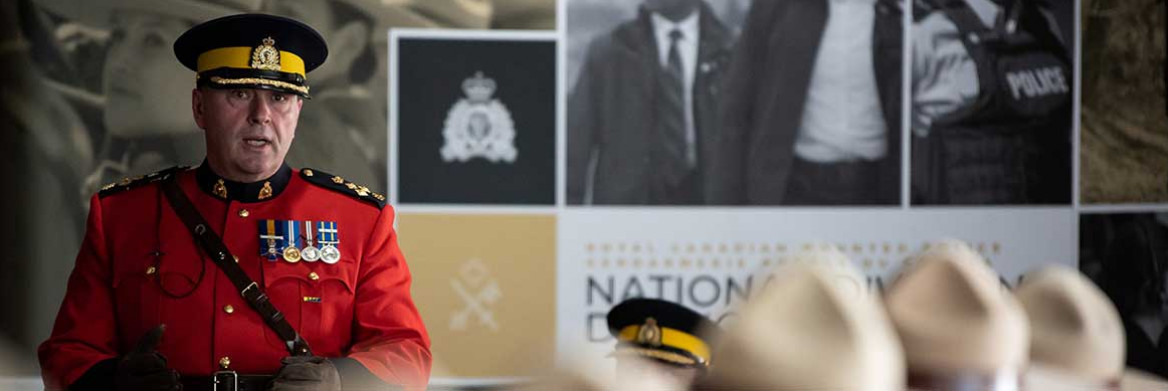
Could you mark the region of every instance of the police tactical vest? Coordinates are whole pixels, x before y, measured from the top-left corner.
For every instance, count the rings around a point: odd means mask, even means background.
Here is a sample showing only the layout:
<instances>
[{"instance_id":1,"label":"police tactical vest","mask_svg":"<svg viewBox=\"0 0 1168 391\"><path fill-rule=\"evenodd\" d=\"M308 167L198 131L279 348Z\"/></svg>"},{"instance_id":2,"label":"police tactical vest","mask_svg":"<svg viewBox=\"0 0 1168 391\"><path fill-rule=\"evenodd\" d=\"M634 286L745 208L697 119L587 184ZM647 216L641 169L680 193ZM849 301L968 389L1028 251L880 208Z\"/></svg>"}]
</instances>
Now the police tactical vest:
<instances>
[{"instance_id":1,"label":"police tactical vest","mask_svg":"<svg viewBox=\"0 0 1168 391\"><path fill-rule=\"evenodd\" d=\"M977 69L979 96L971 105L937 120L929 137L920 147L927 158L925 162L930 173L923 200L928 203L969 204L1025 204L1070 202L1070 130L1073 74L1067 50L1054 34L1054 29L1032 0L1017 0L1007 3L993 27L985 26L964 0L946 0L939 9L956 25L962 41Z\"/></svg>"}]
</instances>

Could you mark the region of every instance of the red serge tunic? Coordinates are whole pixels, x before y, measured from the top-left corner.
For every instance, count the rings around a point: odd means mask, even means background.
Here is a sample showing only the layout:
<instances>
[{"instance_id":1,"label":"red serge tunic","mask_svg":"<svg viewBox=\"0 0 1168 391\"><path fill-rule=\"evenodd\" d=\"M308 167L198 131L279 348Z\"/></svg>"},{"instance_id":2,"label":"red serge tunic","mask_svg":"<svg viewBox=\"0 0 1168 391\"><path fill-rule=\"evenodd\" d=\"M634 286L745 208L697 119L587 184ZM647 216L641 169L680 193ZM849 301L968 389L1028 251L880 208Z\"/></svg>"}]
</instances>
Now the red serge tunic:
<instances>
[{"instance_id":1,"label":"red serge tunic","mask_svg":"<svg viewBox=\"0 0 1168 391\"><path fill-rule=\"evenodd\" d=\"M384 205L384 197L336 176L309 169L294 170L285 165L269 180L248 184L231 182L216 176L205 163L197 169L171 169L134 180L125 180L92 198L85 236L50 338L38 348L45 386L52 388L73 384L95 364L128 352L146 332L160 324L167 325L158 350L182 376L207 376L225 368L243 374L275 374L288 353L281 340L243 299L222 271L204 254L162 193L160 180L172 176L237 259L240 266L265 292L318 356L351 359L385 382L404 385L426 385L431 363L428 335L410 295L411 277L395 237L393 208ZM266 220L306 222L335 222L340 258L337 263L299 261L293 264L278 256L274 261L260 254L269 248L268 240L260 240L260 226Z\"/></svg>"}]
</instances>

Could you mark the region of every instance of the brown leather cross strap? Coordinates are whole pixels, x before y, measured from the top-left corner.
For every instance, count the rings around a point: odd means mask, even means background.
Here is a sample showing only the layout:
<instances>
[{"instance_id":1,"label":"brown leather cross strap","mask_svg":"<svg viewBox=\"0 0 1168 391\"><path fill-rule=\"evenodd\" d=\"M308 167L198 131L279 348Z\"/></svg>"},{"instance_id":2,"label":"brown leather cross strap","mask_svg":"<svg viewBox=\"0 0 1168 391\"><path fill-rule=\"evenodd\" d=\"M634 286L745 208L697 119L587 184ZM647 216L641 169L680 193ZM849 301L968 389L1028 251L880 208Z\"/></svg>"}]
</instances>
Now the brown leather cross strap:
<instances>
[{"instance_id":1,"label":"brown leather cross strap","mask_svg":"<svg viewBox=\"0 0 1168 391\"><path fill-rule=\"evenodd\" d=\"M284 342L291 356L311 356L312 352L307 344L287 321L284 316L272 303L256 282L249 278L234 260L235 259L221 239L210 227L178 185L176 178L173 176L162 181L161 186L170 205L186 226L200 246L238 290L247 303L258 313L265 322Z\"/></svg>"}]
</instances>

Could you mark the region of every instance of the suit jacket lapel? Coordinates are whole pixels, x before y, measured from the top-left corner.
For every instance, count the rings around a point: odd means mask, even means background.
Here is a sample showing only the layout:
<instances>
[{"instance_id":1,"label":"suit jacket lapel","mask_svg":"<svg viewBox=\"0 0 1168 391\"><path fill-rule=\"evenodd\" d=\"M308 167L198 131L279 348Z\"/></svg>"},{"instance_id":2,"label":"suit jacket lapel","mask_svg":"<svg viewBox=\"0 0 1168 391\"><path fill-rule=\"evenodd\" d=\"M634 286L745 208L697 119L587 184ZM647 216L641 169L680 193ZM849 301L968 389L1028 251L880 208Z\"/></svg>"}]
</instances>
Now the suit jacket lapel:
<instances>
[{"instance_id":1,"label":"suit jacket lapel","mask_svg":"<svg viewBox=\"0 0 1168 391\"><path fill-rule=\"evenodd\" d=\"M651 102L654 97L655 86L660 73L660 67L658 63L658 50L656 40L653 34L653 28L648 11L641 7L633 24L619 30L616 34L617 41L624 50L622 54L626 55L634 69L617 69L618 72L634 72L642 77L634 78L638 81L637 88L639 98Z\"/></svg>"},{"instance_id":2,"label":"suit jacket lapel","mask_svg":"<svg viewBox=\"0 0 1168 391\"><path fill-rule=\"evenodd\" d=\"M777 108L770 111L771 118L759 124L773 129L757 129L762 132L778 132L783 139L793 139L800 123L818 51L827 21L827 0L784 0L787 7L775 24L775 30L769 38L771 49L766 62L766 67L760 70L772 75L766 85L770 86L771 95L767 100L776 104L762 106ZM787 141L778 145L793 145Z\"/></svg>"}]
</instances>

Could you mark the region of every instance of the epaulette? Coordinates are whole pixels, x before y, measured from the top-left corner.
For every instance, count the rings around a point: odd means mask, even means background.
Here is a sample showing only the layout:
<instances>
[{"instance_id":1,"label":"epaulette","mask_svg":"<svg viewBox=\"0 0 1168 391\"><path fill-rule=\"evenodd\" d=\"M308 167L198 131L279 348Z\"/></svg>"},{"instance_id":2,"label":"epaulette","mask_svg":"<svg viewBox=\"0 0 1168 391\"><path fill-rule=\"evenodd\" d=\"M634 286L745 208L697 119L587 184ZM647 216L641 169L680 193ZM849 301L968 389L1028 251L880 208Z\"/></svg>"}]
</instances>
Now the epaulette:
<instances>
[{"instance_id":1,"label":"epaulette","mask_svg":"<svg viewBox=\"0 0 1168 391\"><path fill-rule=\"evenodd\" d=\"M169 178L178 172L188 169L190 166L176 166L149 174L132 177L126 177L116 182L108 184L102 187L99 192L99 198L103 198L111 195Z\"/></svg>"},{"instance_id":2,"label":"epaulette","mask_svg":"<svg viewBox=\"0 0 1168 391\"><path fill-rule=\"evenodd\" d=\"M381 209L385 206L386 198L384 195L374 192L364 186L356 184L341 177L314 169L306 168L300 171L301 178L313 184L354 197L359 200L367 202Z\"/></svg>"}]
</instances>

